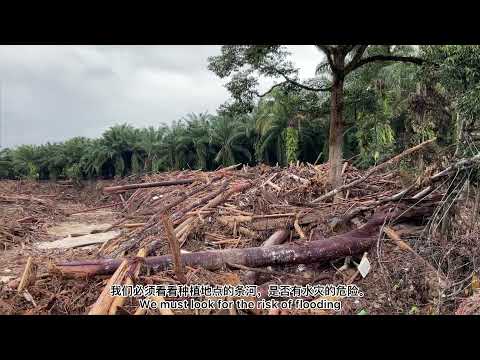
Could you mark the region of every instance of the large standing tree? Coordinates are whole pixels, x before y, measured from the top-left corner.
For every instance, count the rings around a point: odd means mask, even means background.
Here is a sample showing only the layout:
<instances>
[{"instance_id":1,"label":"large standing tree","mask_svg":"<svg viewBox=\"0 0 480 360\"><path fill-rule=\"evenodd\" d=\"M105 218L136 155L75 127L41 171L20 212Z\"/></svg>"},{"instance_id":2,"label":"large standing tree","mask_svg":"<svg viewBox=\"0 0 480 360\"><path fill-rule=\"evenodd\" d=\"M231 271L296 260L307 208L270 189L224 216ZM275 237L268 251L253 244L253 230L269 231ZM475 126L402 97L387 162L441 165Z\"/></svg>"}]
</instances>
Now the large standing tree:
<instances>
[{"instance_id":1,"label":"large standing tree","mask_svg":"<svg viewBox=\"0 0 480 360\"><path fill-rule=\"evenodd\" d=\"M289 54L283 45L224 45L221 49L221 55L209 58L209 68L221 78L231 77L226 86L235 101L232 105L236 111L242 110L249 111L253 108L254 100L271 92L273 88L282 87L286 90L296 88L317 92L326 91L331 92L330 101L329 160L330 167L329 178L331 186L336 187L341 184L341 171L343 158L344 112L344 84L347 76L362 66L376 62L399 61L421 65L425 60L414 56L406 56L400 52L402 48L389 45L382 46L362 45L314 45L323 55L323 59L317 69L317 77L306 81L298 80L298 70L288 58ZM257 89L260 75L282 80L265 93L261 95Z\"/></svg>"}]
</instances>

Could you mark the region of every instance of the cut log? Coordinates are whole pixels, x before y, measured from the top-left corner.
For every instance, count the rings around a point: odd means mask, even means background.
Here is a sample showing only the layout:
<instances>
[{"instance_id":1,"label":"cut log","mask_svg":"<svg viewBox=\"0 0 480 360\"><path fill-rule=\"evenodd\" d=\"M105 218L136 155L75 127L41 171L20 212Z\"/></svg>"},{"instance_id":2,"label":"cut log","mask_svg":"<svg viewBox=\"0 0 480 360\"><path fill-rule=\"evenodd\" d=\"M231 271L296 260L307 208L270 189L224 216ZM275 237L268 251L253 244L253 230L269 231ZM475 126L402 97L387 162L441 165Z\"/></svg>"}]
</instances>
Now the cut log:
<instances>
[{"instance_id":1,"label":"cut log","mask_svg":"<svg viewBox=\"0 0 480 360\"><path fill-rule=\"evenodd\" d=\"M176 200L166 205L160 209L155 212L151 213L151 215L160 214L164 213L174 207L178 205L188 199L192 197L196 194L207 189L215 182L221 179L223 177L221 176L217 176L210 180L206 185L200 186L186 193L182 196L181 196Z\"/></svg>"},{"instance_id":2,"label":"cut log","mask_svg":"<svg viewBox=\"0 0 480 360\"><path fill-rule=\"evenodd\" d=\"M145 188L157 187L166 186L179 185L190 184L197 180L193 179L178 179L176 180L164 181L148 183L133 184L116 186L112 186L103 188L103 192L108 193L124 192L125 191L134 189Z\"/></svg>"},{"instance_id":3,"label":"cut log","mask_svg":"<svg viewBox=\"0 0 480 360\"><path fill-rule=\"evenodd\" d=\"M353 255L362 254L367 251L377 240L379 228L386 220L398 217L397 220L422 217L433 212L433 207L413 208L406 210L399 208L391 212L381 211L376 214L362 227L343 234L320 240L312 237L312 241L299 243L292 243L267 247L260 247L237 249L228 249L190 253L181 255L183 266L200 267L211 270L218 269L227 264L237 264L252 267L264 267L272 265L293 264L303 264L321 262L326 262ZM65 275L80 276L110 274L116 270L121 263L122 259L100 259L102 260L81 261L62 263L57 263L55 269ZM157 271L172 269L172 256L149 257L145 259L146 265Z\"/></svg>"},{"instance_id":4,"label":"cut log","mask_svg":"<svg viewBox=\"0 0 480 360\"><path fill-rule=\"evenodd\" d=\"M120 286L128 270L128 265L129 263L127 258L120 263L115 272L109 280L103 290L96 302L94 303L89 312L88 315L107 315L110 308L115 298L111 296L110 291L111 287L116 284Z\"/></svg>"},{"instance_id":5,"label":"cut log","mask_svg":"<svg viewBox=\"0 0 480 360\"><path fill-rule=\"evenodd\" d=\"M102 292L96 301L92 306L88 314L89 315L108 315L110 310L114 314L116 311L115 302L117 298L111 295L111 287L114 285L122 285L126 279L130 279L136 275L140 270L139 266L143 262L141 258L136 258L134 259L124 259L108 281ZM140 257L144 252L139 252Z\"/></svg>"},{"instance_id":6,"label":"cut log","mask_svg":"<svg viewBox=\"0 0 480 360\"><path fill-rule=\"evenodd\" d=\"M174 260L174 268L177 279L183 283L187 282L186 281L184 268L181 259L179 243L174 232L173 224L168 216L164 215L161 218L163 224L166 231L167 237L170 245L170 249Z\"/></svg>"},{"instance_id":7,"label":"cut log","mask_svg":"<svg viewBox=\"0 0 480 360\"><path fill-rule=\"evenodd\" d=\"M249 228L253 229L254 230L261 231L274 230L280 228L287 227L293 224L292 218L288 218L284 217L286 218L270 219L263 219L257 220L249 224Z\"/></svg>"},{"instance_id":8,"label":"cut log","mask_svg":"<svg viewBox=\"0 0 480 360\"><path fill-rule=\"evenodd\" d=\"M297 215L295 220L294 223L294 227L296 231L300 238L301 239L305 239L306 237L304 233L299 224L299 216Z\"/></svg>"},{"instance_id":9,"label":"cut log","mask_svg":"<svg viewBox=\"0 0 480 360\"><path fill-rule=\"evenodd\" d=\"M158 308L157 310L160 314L161 315L174 315L173 311L170 309L161 307L161 304L166 302L165 298L161 296L150 296L149 298L150 300L155 302L158 304Z\"/></svg>"},{"instance_id":10,"label":"cut log","mask_svg":"<svg viewBox=\"0 0 480 360\"><path fill-rule=\"evenodd\" d=\"M36 276L36 272L37 268L36 263L35 265L31 256L30 256L27 261L24 271L20 280L20 282L17 289L17 292L20 293L30 285L35 282Z\"/></svg>"},{"instance_id":11,"label":"cut log","mask_svg":"<svg viewBox=\"0 0 480 360\"><path fill-rule=\"evenodd\" d=\"M417 257L419 257L419 256L407 243L402 240L401 239L398 233L386 225L383 230L388 237L401 249L405 251L409 251Z\"/></svg>"},{"instance_id":12,"label":"cut log","mask_svg":"<svg viewBox=\"0 0 480 360\"><path fill-rule=\"evenodd\" d=\"M121 227L127 228L131 228L142 227L146 225L148 223L129 223L125 224L122 224Z\"/></svg>"},{"instance_id":13,"label":"cut log","mask_svg":"<svg viewBox=\"0 0 480 360\"><path fill-rule=\"evenodd\" d=\"M115 315L119 307L123 306L123 305L128 297L124 297L118 296L120 297L115 297L112 303L108 312L109 315ZM141 262L137 262L137 263L133 265L133 270L132 268L133 276L134 278L138 277L141 267ZM146 253L145 248L141 248L137 254L137 257L145 257ZM127 277L124 283L126 286L133 285L133 280L131 277Z\"/></svg>"}]
</instances>

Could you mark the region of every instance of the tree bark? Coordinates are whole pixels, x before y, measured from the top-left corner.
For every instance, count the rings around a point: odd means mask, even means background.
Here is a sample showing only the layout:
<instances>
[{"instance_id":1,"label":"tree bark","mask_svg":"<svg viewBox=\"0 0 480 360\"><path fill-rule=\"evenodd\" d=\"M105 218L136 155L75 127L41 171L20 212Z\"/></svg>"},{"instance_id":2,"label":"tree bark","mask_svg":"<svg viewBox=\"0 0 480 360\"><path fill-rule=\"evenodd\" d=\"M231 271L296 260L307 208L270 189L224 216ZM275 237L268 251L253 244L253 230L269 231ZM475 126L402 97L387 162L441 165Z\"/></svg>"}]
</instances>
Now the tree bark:
<instances>
[{"instance_id":1,"label":"tree bark","mask_svg":"<svg viewBox=\"0 0 480 360\"><path fill-rule=\"evenodd\" d=\"M262 247L267 247L272 246L279 245L285 242L291 233L287 230L283 229L280 230L278 230L271 235L262 245ZM245 274L245 278L246 280L249 284L255 284L257 279L257 273L254 271L249 271Z\"/></svg>"},{"instance_id":2,"label":"tree bark","mask_svg":"<svg viewBox=\"0 0 480 360\"><path fill-rule=\"evenodd\" d=\"M343 155L343 139L344 121L343 117L344 99L344 88L343 90L344 83L343 78L337 75L334 75L331 97L331 113L329 139L329 183L332 188L338 188L341 184L341 175Z\"/></svg>"},{"instance_id":3,"label":"tree bark","mask_svg":"<svg viewBox=\"0 0 480 360\"><path fill-rule=\"evenodd\" d=\"M216 270L229 263L243 265L250 267L263 267L272 265L293 264L303 264L315 262L328 261L365 252L376 240L376 236L357 238L342 236L338 236L327 239L311 241L305 244L295 243L275 246L238 249L230 249L182 254L182 261L186 267L200 267L211 270ZM64 275L79 276L103 275L110 274L120 266L122 259L107 259L94 261L85 261L57 264L56 268ZM173 269L173 261L170 255L146 258L146 265L157 271Z\"/></svg>"}]
</instances>

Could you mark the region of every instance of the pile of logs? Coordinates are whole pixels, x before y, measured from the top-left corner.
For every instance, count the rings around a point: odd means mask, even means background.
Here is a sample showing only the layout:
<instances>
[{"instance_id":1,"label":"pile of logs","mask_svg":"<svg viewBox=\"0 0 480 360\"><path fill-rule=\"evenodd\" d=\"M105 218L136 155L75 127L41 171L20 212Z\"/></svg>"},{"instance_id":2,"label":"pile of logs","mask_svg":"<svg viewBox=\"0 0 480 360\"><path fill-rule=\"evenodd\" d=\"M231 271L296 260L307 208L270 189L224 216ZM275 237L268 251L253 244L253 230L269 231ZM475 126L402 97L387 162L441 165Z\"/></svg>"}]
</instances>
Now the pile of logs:
<instances>
[{"instance_id":1,"label":"pile of logs","mask_svg":"<svg viewBox=\"0 0 480 360\"><path fill-rule=\"evenodd\" d=\"M317 196L324 187L317 180L325 174L319 168L324 166L291 166L287 169L263 167L236 169L238 165L209 173L194 171L180 173L173 179L109 187L103 191L120 195L130 193L127 199L122 197L126 215L113 226L131 225L124 236L102 245L101 253L105 259L56 264L56 268L65 274L111 274L122 263L123 255L146 248L145 263L154 269L161 270L173 266L170 249L169 240L173 235L182 247L194 233L200 233L205 244L205 251L181 254L181 261L187 265L215 269L230 263L254 267L282 264L320 262L362 253L369 248L378 234L380 225L387 221L429 217L439 196L431 196L420 204L418 194L424 193L424 199L431 192L424 190L418 191L414 184L402 190L393 180L388 189L385 183L392 173L375 175L410 154L422 150L434 141L429 140L369 170L363 174L347 164L344 168L344 175L354 173L354 179L338 188ZM325 222L325 215L329 214L334 223L347 222L360 214L375 211L375 215L363 226L346 233L325 238L326 232L319 229L319 225ZM289 231L290 241L284 244L265 247L248 245L259 244L275 231ZM361 197L354 197L348 191L369 182L376 189L380 183L382 191ZM171 221L172 229L170 236L162 220L166 217ZM338 194L343 194L343 200L333 202L332 198ZM150 257L162 248L165 254ZM432 176L432 182L441 176ZM128 219L136 222L127 225ZM339 212L343 216L335 217Z\"/></svg>"}]
</instances>

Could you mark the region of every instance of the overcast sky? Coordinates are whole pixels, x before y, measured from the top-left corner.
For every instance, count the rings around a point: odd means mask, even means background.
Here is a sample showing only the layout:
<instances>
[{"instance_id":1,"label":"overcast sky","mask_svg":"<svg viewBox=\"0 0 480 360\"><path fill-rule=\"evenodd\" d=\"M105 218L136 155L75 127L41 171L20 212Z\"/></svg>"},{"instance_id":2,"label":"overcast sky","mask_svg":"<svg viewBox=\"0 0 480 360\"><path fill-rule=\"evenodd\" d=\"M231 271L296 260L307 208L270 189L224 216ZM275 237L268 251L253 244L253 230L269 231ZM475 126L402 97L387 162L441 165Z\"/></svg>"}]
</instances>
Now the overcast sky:
<instances>
[{"instance_id":1,"label":"overcast sky","mask_svg":"<svg viewBox=\"0 0 480 360\"><path fill-rule=\"evenodd\" d=\"M58 45L18 46L0 45L0 82L1 94L0 133L1 147L10 147L21 144L36 144L60 141L76 136L97 137L110 126L124 122L140 127L172 122L191 112L204 112L215 113L217 107L229 98L224 82L207 69L207 57L220 54L220 46L74 46ZM301 77L313 77L315 66L319 63L320 53L311 45L289 46L295 63L301 70ZM264 88L270 84L264 83Z\"/></svg>"}]
</instances>

